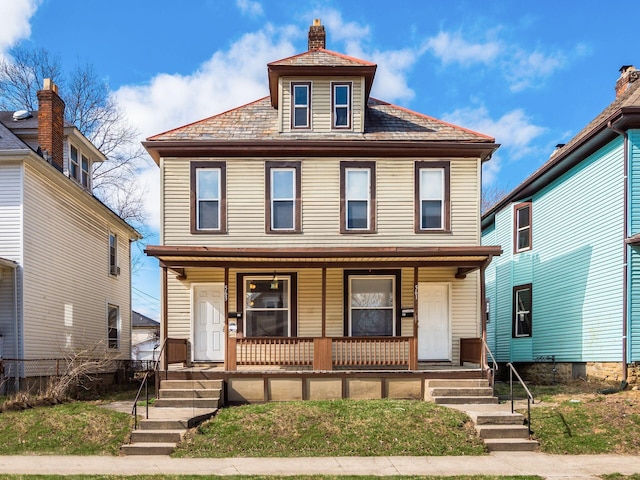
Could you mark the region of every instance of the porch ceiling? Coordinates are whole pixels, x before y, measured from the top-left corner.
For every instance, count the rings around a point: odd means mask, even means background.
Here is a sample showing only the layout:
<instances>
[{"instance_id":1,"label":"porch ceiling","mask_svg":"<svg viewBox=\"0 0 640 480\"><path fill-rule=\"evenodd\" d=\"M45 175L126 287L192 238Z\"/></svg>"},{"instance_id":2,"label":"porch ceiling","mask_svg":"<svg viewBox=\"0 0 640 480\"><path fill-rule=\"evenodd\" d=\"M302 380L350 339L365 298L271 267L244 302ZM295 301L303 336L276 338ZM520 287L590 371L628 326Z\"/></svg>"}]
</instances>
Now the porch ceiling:
<instances>
[{"instance_id":1,"label":"porch ceiling","mask_svg":"<svg viewBox=\"0 0 640 480\"><path fill-rule=\"evenodd\" d=\"M350 268L376 268L409 266L414 267L437 267L442 266L457 267L459 275L464 275L482 267L493 257L502 254L502 249L498 246L438 247L381 247L377 248L361 247L293 248L284 249L195 247L187 246L148 246L145 250L146 254L158 258L162 267L173 269L195 267L274 268L318 268L327 267Z\"/></svg>"}]
</instances>

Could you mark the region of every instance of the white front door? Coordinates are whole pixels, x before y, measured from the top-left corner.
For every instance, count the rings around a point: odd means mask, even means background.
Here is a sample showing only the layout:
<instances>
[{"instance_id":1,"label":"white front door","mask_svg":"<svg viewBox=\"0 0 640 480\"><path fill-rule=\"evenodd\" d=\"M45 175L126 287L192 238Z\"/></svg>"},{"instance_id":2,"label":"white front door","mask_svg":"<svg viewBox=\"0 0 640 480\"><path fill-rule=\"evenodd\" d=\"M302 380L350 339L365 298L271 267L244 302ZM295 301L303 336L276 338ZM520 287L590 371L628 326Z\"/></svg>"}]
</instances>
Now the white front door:
<instances>
[{"instance_id":1,"label":"white front door","mask_svg":"<svg viewBox=\"0 0 640 480\"><path fill-rule=\"evenodd\" d=\"M225 341L224 284L209 284L207 285L193 285L193 318L194 324L193 337L194 361L224 361Z\"/></svg>"},{"instance_id":2,"label":"white front door","mask_svg":"<svg viewBox=\"0 0 640 480\"><path fill-rule=\"evenodd\" d=\"M451 360L451 340L449 294L449 284L433 283L419 283L418 288L418 360Z\"/></svg>"}]
</instances>

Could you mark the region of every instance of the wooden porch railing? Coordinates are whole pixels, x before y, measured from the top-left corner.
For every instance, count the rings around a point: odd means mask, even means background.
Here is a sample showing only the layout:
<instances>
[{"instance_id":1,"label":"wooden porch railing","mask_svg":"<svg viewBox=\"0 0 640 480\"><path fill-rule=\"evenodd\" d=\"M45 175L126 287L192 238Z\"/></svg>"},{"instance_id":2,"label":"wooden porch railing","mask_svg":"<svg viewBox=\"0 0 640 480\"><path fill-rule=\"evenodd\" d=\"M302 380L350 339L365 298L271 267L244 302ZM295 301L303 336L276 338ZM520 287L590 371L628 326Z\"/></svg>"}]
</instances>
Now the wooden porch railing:
<instances>
[{"instance_id":1,"label":"wooden porch railing","mask_svg":"<svg viewBox=\"0 0 640 480\"><path fill-rule=\"evenodd\" d=\"M275 337L250 338L229 338L228 349L227 370L236 370L237 366L258 365L301 366L311 366L315 370L332 370L334 366L347 367L382 366L405 366L411 370L417 369L417 355L415 338L411 337Z\"/></svg>"}]
</instances>

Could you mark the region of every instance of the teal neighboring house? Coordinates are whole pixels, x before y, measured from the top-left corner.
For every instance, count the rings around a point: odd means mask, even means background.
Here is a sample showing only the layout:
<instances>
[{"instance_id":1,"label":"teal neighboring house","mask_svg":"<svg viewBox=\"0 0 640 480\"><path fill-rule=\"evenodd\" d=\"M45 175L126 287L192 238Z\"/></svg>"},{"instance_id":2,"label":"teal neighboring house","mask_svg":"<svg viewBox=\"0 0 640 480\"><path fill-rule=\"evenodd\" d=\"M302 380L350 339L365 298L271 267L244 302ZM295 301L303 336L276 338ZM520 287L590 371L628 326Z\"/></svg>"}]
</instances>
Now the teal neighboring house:
<instances>
[{"instance_id":1,"label":"teal neighboring house","mask_svg":"<svg viewBox=\"0 0 640 480\"><path fill-rule=\"evenodd\" d=\"M640 72L632 66L623 66L617 83L615 100L568 143L557 147L551 158L521 184L482 216L482 245L502 245L503 254L493 260L486 270L487 326L487 343L498 363L513 362L529 377L541 376L563 380L580 377L591 377L633 383L640 380Z\"/></svg>"}]
</instances>

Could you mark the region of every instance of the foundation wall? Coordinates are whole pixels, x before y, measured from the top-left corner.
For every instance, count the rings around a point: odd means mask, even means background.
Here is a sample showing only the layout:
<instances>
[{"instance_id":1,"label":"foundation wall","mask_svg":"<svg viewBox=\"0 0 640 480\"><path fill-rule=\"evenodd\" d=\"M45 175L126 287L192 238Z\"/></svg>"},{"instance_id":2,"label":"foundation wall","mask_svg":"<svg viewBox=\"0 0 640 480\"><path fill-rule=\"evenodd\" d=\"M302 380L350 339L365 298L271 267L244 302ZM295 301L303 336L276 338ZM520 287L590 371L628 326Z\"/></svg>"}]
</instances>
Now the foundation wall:
<instances>
[{"instance_id":1,"label":"foundation wall","mask_svg":"<svg viewBox=\"0 0 640 480\"><path fill-rule=\"evenodd\" d=\"M542 385L550 385L556 383L566 383L576 380L598 381L603 382L618 383L622 381L622 364L614 362L587 362L565 363L538 362L534 363L520 363L514 364L516 369L525 382ZM627 382L632 386L640 384L640 363L628 364ZM509 371L508 367L501 367L498 378L507 382L509 378Z\"/></svg>"}]
</instances>

